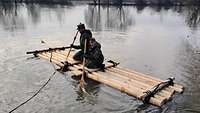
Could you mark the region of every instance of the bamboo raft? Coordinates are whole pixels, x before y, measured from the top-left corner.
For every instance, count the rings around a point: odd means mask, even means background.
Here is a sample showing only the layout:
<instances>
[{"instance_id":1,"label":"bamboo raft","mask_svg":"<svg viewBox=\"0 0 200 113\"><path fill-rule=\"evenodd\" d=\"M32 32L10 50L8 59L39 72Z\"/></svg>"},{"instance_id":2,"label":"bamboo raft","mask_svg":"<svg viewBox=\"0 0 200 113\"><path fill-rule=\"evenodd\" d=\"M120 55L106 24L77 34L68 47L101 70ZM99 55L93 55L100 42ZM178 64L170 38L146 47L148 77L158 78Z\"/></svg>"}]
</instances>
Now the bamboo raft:
<instances>
[{"instance_id":1,"label":"bamboo raft","mask_svg":"<svg viewBox=\"0 0 200 113\"><path fill-rule=\"evenodd\" d=\"M107 85L117 89L141 100L144 102L150 103L157 106L161 106L168 101L172 99L173 95L176 93L183 93L184 89L184 87L173 82L173 78L170 78L166 80L162 80L154 77L137 72L133 70L126 69L122 67L119 66L118 63L110 62L105 62L105 72L103 72L97 69L95 70L91 70L86 68L86 76L91 79ZM63 47L59 48L51 48L43 50L39 50L27 52L27 54L32 54L36 57L42 58L48 60L52 59L51 60L51 62L55 64L61 68L65 66L63 62L65 62L69 50L68 48L70 47ZM75 52L71 50L71 52L68 59L68 63L71 64L68 68L75 76L77 76L81 75L82 71L82 64L78 61L76 61L72 58Z\"/></svg>"}]
</instances>

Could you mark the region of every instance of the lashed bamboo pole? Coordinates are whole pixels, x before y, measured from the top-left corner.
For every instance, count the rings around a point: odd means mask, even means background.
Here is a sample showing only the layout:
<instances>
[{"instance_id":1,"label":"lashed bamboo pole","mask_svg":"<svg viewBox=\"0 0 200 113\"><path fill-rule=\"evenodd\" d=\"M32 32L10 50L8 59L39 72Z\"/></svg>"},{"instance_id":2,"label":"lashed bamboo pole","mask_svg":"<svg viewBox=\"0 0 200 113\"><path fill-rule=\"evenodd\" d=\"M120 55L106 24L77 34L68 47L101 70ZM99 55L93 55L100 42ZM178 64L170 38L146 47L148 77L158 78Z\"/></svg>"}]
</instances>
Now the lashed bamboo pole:
<instances>
[{"instance_id":1,"label":"lashed bamboo pole","mask_svg":"<svg viewBox=\"0 0 200 113\"><path fill-rule=\"evenodd\" d=\"M144 89L145 90L149 89L150 87L150 85L148 85L139 81L135 80L131 78L129 78L125 76L121 75L117 73L115 73L111 71L108 70L110 69L106 69L106 73L114 75L119 78L119 77L125 79L127 82L128 83L135 85L137 85L137 87L140 87Z\"/></svg>"},{"instance_id":2,"label":"lashed bamboo pole","mask_svg":"<svg viewBox=\"0 0 200 113\"><path fill-rule=\"evenodd\" d=\"M143 74L138 72L127 69L125 69L121 67L118 66L114 69L120 71L121 71L128 74L134 74L143 79L144 80L150 80L148 81L150 82L146 81L147 82L150 84L155 85L161 82L162 82L164 81L157 78ZM184 91L184 87L177 84L173 84L175 85L172 87L176 92L181 93Z\"/></svg>"},{"instance_id":3,"label":"lashed bamboo pole","mask_svg":"<svg viewBox=\"0 0 200 113\"><path fill-rule=\"evenodd\" d=\"M127 76L132 78L135 77L133 78L139 80L137 81L142 81L152 86L156 85L158 83L156 83L150 79L146 78L142 76L140 76L137 74L132 73L123 71L124 70L119 70L117 66L116 68L111 68L110 71L117 72L124 75L125 76Z\"/></svg>"},{"instance_id":4,"label":"lashed bamboo pole","mask_svg":"<svg viewBox=\"0 0 200 113\"><path fill-rule=\"evenodd\" d=\"M49 59L50 58L50 54L48 53L44 53L42 54L44 59L46 56L46 59ZM61 62L54 57L52 57L52 61L57 64L61 64L59 63ZM133 85L128 85L129 87L133 87L135 91L136 87L137 88L141 91L146 91L143 89L141 90L141 89L137 87L137 84L134 88ZM158 100L161 100L159 99L163 97L161 97L157 96ZM78 67L76 68L79 69L80 69L81 66L80 66ZM120 81L122 79L119 79L115 81ZM111 77L114 78L115 78L115 76ZM121 91L123 89L122 87ZM140 92L142 93L144 92ZM45 56L45 57L44 58L44 56ZM138 91L137 90L137 92L138 92ZM141 96L142 96L142 95L141 94ZM140 98L140 97L139 96L139 98ZM164 100L165 99L163 99L163 100Z\"/></svg>"},{"instance_id":5,"label":"lashed bamboo pole","mask_svg":"<svg viewBox=\"0 0 200 113\"><path fill-rule=\"evenodd\" d=\"M111 68L106 68L106 72L105 72L101 74L105 74L105 73L110 75L114 75L111 77L114 79L116 79L127 84L135 87L140 88L145 92L153 87L154 86L151 86L147 84L141 82L133 79L131 78L129 78L125 76L121 75L116 72L117 73L107 71ZM171 97L174 93L175 92L172 88L172 90L166 90L164 88L162 92L159 92L159 95L162 97L167 98Z\"/></svg>"},{"instance_id":6,"label":"lashed bamboo pole","mask_svg":"<svg viewBox=\"0 0 200 113\"><path fill-rule=\"evenodd\" d=\"M128 69L118 66L117 68L118 68L127 72L136 73L134 74L142 75L147 78L154 80L154 81L163 82L163 80L150 76L139 72ZM180 85L176 84L175 83L175 87L184 89L184 87Z\"/></svg>"},{"instance_id":7,"label":"lashed bamboo pole","mask_svg":"<svg viewBox=\"0 0 200 113\"><path fill-rule=\"evenodd\" d=\"M59 59L65 60L66 55L65 57L65 55L58 52L55 52L54 55L58 55L56 56L60 58ZM71 52L70 56L68 57L68 61L69 59L72 63L72 61L75 62L79 62L81 61L77 61L72 58L72 56L73 52Z\"/></svg>"},{"instance_id":8,"label":"lashed bamboo pole","mask_svg":"<svg viewBox=\"0 0 200 113\"><path fill-rule=\"evenodd\" d=\"M120 74L130 75L130 76L127 77L133 77L134 80L142 81L143 83L148 83L151 82L151 80L149 81L149 79L145 80L145 78L140 79L141 76L139 76L139 80L137 75L135 76L135 73L134 76L131 76L130 73L126 74L124 72ZM59 52L57 51L56 53L53 54L57 54L58 56L63 57L63 58L60 59L64 59L64 57L65 55L64 54L60 54L60 51ZM154 85L155 83L152 84L152 83L150 83L151 86ZM112 69L108 69L109 71L113 71ZM120 71L117 71L118 74ZM65 54L67 54L67 52L65 52ZM70 59L73 60L72 58ZM133 74L132 72L131 74ZM64 52L63 53L64 53ZM73 53L72 53L73 54ZM71 56L72 57L72 56ZM70 58L70 57L69 58ZM115 69L115 68L114 68ZM115 71L114 72L115 72ZM158 83L157 83L158 84Z\"/></svg>"},{"instance_id":9,"label":"lashed bamboo pole","mask_svg":"<svg viewBox=\"0 0 200 113\"><path fill-rule=\"evenodd\" d=\"M147 90L153 87L153 86L146 84L144 82L142 83L143 82L139 82L135 80L133 80L136 78L133 77L134 79L130 79L131 78L132 78L132 76L127 76L130 78L124 77L126 76L122 76L119 74L116 73L118 72L114 73L112 71L109 73L114 74L120 76L120 78L123 78L127 80L125 81L131 85L136 85L136 87L139 87L145 89L143 90ZM160 96L170 98L171 96L172 94L173 96L174 90L170 90L172 91L164 91L159 93ZM55 52L54 55L56 58L54 59L58 59L58 56L55 56ZM49 53L48 55L50 55Z\"/></svg>"},{"instance_id":10,"label":"lashed bamboo pole","mask_svg":"<svg viewBox=\"0 0 200 113\"><path fill-rule=\"evenodd\" d=\"M115 73L113 72L109 72L109 69L109 68L105 70L108 70L108 71L105 72L112 74L121 78L125 79L127 82L128 83L132 85L133 83L133 85L137 85L137 87L140 87L146 90L146 91L152 88L154 86L145 83L145 82L138 81L135 79L133 78L135 77L128 77L123 75L116 72ZM175 91L173 89L171 90L167 90L163 89L164 91L159 93L160 95L160 96L164 97L169 98L169 95L173 95Z\"/></svg>"},{"instance_id":11,"label":"lashed bamboo pole","mask_svg":"<svg viewBox=\"0 0 200 113\"><path fill-rule=\"evenodd\" d=\"M151 76L149 79L149 76L147 76L141 73L133 71L131 71L127 69L124 69L129 71L124 72L124 71L120 69L119 71L118 68L114 68L115 71L116 69L118 74L119 73L122 71L123 73L121 74L125 73L123 74L128 73L125 75L129 75L132 74L136 75L136 78L133 78L138 80L137 76L138 77L140 78L138 79L143 78L141 79L144 83L148 83L152 85L155 85L162 81L163 80L160 80L156 78L153 78L153 80ZM180 94L183 90L182 85L180 88L179 86L175 84L174 87L170 87L173 89L175 89L176 92L177 90ZM62 56L63 54L63 56L68 53L64 52L62 52L62 53L58 55ZM71 60L73 60L72 57ZM57 51L56 53L58 53ZM139 77L138 75L139 73Z\"/></svg>"},{"instance_id":12,"label":"lashed bamboo pole","mask_svg":"<svg viewBox=\"0 0 200 113\"><path fill-rule=\"evenodd\" d=\"M129 94L140 98L140 100L141 98L142 100L141 95L143 95L143 91L145 90L142 90L136 87L130 86L125 83L121 82L118 80L112 79L112 77L109 78L108 75L104 76L100 75L104 73L99 74L95 72L92 74L88 74L88 77L92 79L97 80L97 81L102 82L112 87L116 88ZM164 98L163 98L158 95L156 95L156 96L150 99L150 103L154 104L155 105L160 106L168 99ZM53 57L52 59L52 63L53 62L57 64L58 64L61 62L54 60L57 59ZM44 58L45 55L46 59L48 59L51 57L47 54L42 54ZM61 65L63 64L59 64ZM78 68L80 68L79 66ZM103 77L105 78L102 78Z\"/></svg>"},{"instance_id":13,"label":"lashed bamboo pole","mask_svg":"<svg viewBox=\"0 0 200 113\"><path fill-rule=\"evenodd\" d=\"M66 52L64 51L54 51L57 53L66 57L67 53L68 54L66 50ZM71 52L69 56L69 58L72 58L74 56L74 52Z\"/></svg>"},{"instance_id":14,"label":"lashed bamboo pole","mask_svg":"<svg viewBox=\"0 0 200 113\"><path fill-rule=\"evenodd\" d=\"M143 88L145 90L149 89L151 87L143 83L141 83L132 79L130 79L126 77L125 80L126 78L128 83L130 80L130 84L137 85L139 87L140 85L142 89ZM55 59L62 61L64 60L64 58L60 58L57 54L53 53L52 58ZM50 53L46 53L47 56L48 54L49 58L51 54ZM120 77L125 78L123 76ZM114 74L111 72L110 72L110 73Z\"/></svg>"},{"instance_id":15,"label":"lashed bamboo pole","mask_svg":"<svg viewBox=\"0 0 200 113\"><path fill-rule=\"evenodd\" d=\"M166 96L162 96L164 95L161 93L165 93L165 95L168 91L168 90L172 90L172 88L168 88L168 89L166 87L166 90L161 90L163 91L158 92L158 94L156 94L153 101L154 103L151 102L153 98L150 99L150 103L152 103L152 104L160 106L161 105L167 100L172 97L169 94L171 93L167 94L169 95L166 99ZM131 87L129 83L128 85L125 81L124 83L122 82L118 79L116 80L115 78L113 81L117 83L120 82L119 84L120 84L123 86L116 88L127 93L131 95L136 96L132 94L136 93L137 95L137 92L132 91L132 89L138 89L137 88L137 87L135 88L135 85L134 88L131 84ZM56 63L58 65L62 66L63 64L59 62L63 61L63 56L59 54L54 55L56 54L54 53L52 58L52 62ZM46 59L49 59L50 57L50 53L46 53L48 54L44 54L39 57L42 57ZM94 76L100 72L96 73L98 72L92 72L94 73L90 74L89 73L90 77L88 76L89 78L96 80L94 79L95 77ZM101 82L100 80L103 78L97 78L96 77L97 81ZM108 85L115 88L116 85L113 86L112 84L106 84ZM112 81L112 79L111 80L108 78L106 79ZM78 69L80 69L80 67L75 68ZM141 100L141 96L137 96L140 98ZM141 94L144 92L140 92ZM94 75L92 74L97 73ZM101 73L99 76L102 75ZM140 88L139 90L142 91ZM94 78L90 78L92 77L94 77ZM109 83L109 81L106 82ZM74 67L69 67L72 68ZM105 81L104 79L103 81ZM130 88L131 90L129 90ZM135 90L137 91L139 91L137 90ZM173 95L172 93L171 95Z\"/></svg>"},{"instance_id":16,"label":"lashed bamboo pole","mask_svg":"<svg viewBox=\"0 0 200 113\"><path fill-rule=\"evenodd\" d=\"M110 86L117 89L121 91L129 94L138 98L142 100L143 92L146 90L139 89L141 88L130 86L132 85L128 85L125 83L121 82L118 80L113 79L113 76L108 74L104 75L106 74L103 72L93 72L91 75L90 72L87 76L92 79L100 82ZM155 105L160 106L168 100L165 97L163 98L158 95L154 97L153 96L150 100L150 104L151 103ZM78 65L73 66L75 67ZM79 68L79 67L80 66L76 67Z\"/></svg>"},{"instance_id":17,"label":"lashed bamboo pole","mask_svg":"<svg viewBox=\"0 0 200 113\"><path fill-rule=\"evenodd\" d=\"M113 72L114 73L116 73L122 76L127 76L125 77L131 78L140 82L146 85L146 86L150 86L146 88L149 89L153 88L151 87L156 85L159 84L159 81L157 84L153 83L151 83L151 80L149 81L150 80L136 74L130 73L132 74L124 72L119 70L115 70L115 68L111 68L106 70ZM170 93L174 93L174 92L173 88L172 88Z\"/></svg>"},{"instance_id":18,"label":"lashed bamboo pole","mask_svg":"<svg viewBox=\"0 0 200 113\"><path fill-rule=\"evenodd\" d=\"M63 67L64 65L65 64L61 63L62 62L54 58L52 58L51 60L52 62L60 67ZM38 56L47 60L49 60L50 58L50 56L45 53L41 53L43 54L38 54ZM69 67L70 70L75 69L73 67ZM80 71L79 71L80 73L82 72Z\"/></svg>"},{"instance_id":19,"label":"lashed bamboo pole","mask_svg":"<svg viewBox=\"0 0 200 113\"><path fill-rule=\"evenodd\" d=\"M52 59L51 61L55 64L59 66L60 67L64 66L64 64L61 64L63 63L56 61L58 60ZM47 60L49 60L51 58L47 56L41 53L42 54L38 54L38 56Z\"/></svg>"},{"instance_id":20,"label":"lashed bamboo pole","mask_svg":"<svg viewBox=\"0 0 200 113\"><path fill-rule=\"evenodd\" d=\"M52 54L52 58L59 60L61 62L65 62L66 60L64 56L63 57L56 55L58 54L53 52ZM78 62L80 61L76 61L71 58L68 58L68 62L72 64L80 63ZM51 53L47 52L46 53L42 53L50 57L51 55Z\"/></svg>"},{"instance_id":21,"label":"lashed bamboo pole","mask_svg":"<svg viewBox=\"0 0 200 113\"><path fill-rule=\"evenodd\" d=\"M58 53L65 55L66 56L68 51L61 51ZM74 54L74 52L72 52L71 51L70 56L73 56Z\"/></svg>"},{"instance_id":22,"label":"lashed bamboo pole","mask_svg":"<svg viewBox=\"0 0 200 113\"><path fill-rule=\"evenodd\" d=\"M119 81L128 85L129 86L135 87L141 89L141 91L144 91L142 93L146 91L147 89L146 88L148 87L144 88L146 87L141 85L145 85L143 83L139 83L139 82L129 78L120 76L117 77L116 75L112 75L115 73L108 73L107 71L105 72L99 72L99 71L96 73L101 73L102 75L111 76L113 76L111 78ZM77 65L74 67L78 67L77 68L81 67L81 65ZM108 67L107 69L109 69Z\"/></svg>"},{"instance_id":23,"label":"lashed bamboo pole","mask_svg":"<svg viewBox=\"0 0 200 113\"><path fill-rule=\"evenodd\" d=\"M184 87L183 86L176 84L174 84L174 86L175 90L181 93L182 91L183 93ZM133 73L141 74L145 76L146 75L135 71L133 71L128 69L124 69L124 68L118 66L117 68L120 68L125 71ZM146 77L148 78L149 77L153 79L151 80L155 80L159 82L162 82L162 80L152 77L147 75ZM66 50L62 52L65 52L64 53L68 52L68 50ZM61 52L63 51L59 51ZM63 48L63 47L62 46L62 48Z\"/></svg>"},{"instance_id":24,"label":"lashed bamboo pole","mask_svg":"<svg viewBox=\"0 0 200 113\"><path fill-rule=\"evenodd\" d=\"M65 56L56 52L52 54L52 55L54 59L55 56L55 60L56 59L60 61L63 61ZM69 63L74 62L78 64L80 64L80 62L75 60L74 59L69 57L68 60L69 58ZM113 64L108 62L106 63L105 64L105 68L109 68L113 67ZM97 71L100 69L90 69L92 70L88 69L87 68L86 66L87 71ZM45 53L50 56L51 54L49 53ZM81 69L81 68L80 67L80 69Z\"/></svg>"},{"instance_id":25,"label":"lashed bamboo pole","mask_svg":"<svg viewBox=\"0 0 200 113\"><path fill-rule=\"evenodd\" d=\"M51 54L47 52L41 54L44 56L46 56L45 60L46 59L50 59L51 56L52 58L52 59L56 60L58 63L59 61L59 63L64 61L64 57L65 56L61 57L57 54L55 53ZM79 64L79 61L76 61L72 59L68 59L69 63ZM109 68L113 67L113 64L111 63L106 63L105 68ZM98 69L93 69L91 70L86 68L87 71L92 72L100 70ZM81 66L80 68L76 69L78 70L82 70Z\"/></svg>"}]
</instances>

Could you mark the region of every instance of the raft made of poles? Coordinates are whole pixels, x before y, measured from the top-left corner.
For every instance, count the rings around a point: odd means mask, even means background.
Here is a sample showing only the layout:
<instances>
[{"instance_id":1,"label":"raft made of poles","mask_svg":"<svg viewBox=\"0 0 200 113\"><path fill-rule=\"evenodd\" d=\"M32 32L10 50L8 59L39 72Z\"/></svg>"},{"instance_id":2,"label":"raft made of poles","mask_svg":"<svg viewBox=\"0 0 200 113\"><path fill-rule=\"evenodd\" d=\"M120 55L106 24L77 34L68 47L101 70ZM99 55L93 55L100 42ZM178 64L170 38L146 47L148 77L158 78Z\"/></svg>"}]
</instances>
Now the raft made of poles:
<instances>
[{"instance_id":1,"label":"raft made of poles","mask_svg":"<svg viewBox=\"0 0 200 113\"><path fill-rule=\"evenodd\" d=\"M172 98L175 93L183 93L184 89L184 87L175 83L174 82L174 78L172 77L165 80L163 80L144 74L131 70L121 67L116 62L112 61L106 61L108 62L103 62L105 63L105 67L104 71L102 71L98 69L85 69L86 71L86 76L91 79L105 84L109 86L117 89L141 100L146 103L149 103L157 106L161 106L168 101L172 99ZM64 48L62 47L60 48L53 48L41 50L39 50L27 52L27 54L32 54L36 57L39 57L43 59L49 60L53 63L60 67L62 69L66 64L66 57L69 51L68 47ZM82 74L82 66L81 62L73 60L74 51L71 51L71 52L67 60L68 64L68 71L72 71L73 75L78 76Z\"/></svg>"}]
</instances>

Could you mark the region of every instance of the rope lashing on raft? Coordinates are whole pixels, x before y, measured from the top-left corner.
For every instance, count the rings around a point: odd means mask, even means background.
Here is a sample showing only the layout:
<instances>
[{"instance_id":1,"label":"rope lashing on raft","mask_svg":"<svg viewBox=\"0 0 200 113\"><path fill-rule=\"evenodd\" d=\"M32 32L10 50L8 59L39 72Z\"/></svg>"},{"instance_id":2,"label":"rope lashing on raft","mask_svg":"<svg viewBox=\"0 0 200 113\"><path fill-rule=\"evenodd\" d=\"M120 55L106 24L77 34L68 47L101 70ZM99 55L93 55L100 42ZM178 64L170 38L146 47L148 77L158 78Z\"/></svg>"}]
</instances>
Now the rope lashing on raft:
<instances>
[{"instance_id":1,"label":"rope lashing on raft","mask_svg":"<svg viewBox=\"0 0 200 113\"><path fill-rule=\"evenodd\" d=\"M49 78L42 86L35 94L25 101L17 106L8 112L11 113L13 112L28 102L32 99L39 94L39 93L49 82L56 73L57 71L53 63L52 62L52 51L51 54L50 61L54 69L55 70Z\"/></svg>"},{"instance_id":2,"label":"rope lashing on raft","mask_svg":"<svg viewBox=\"0 0 200 113\"><path fill-rule=\"evenodd\" d=\"M63 62L61 62L64 66L57 70L62 71L64 72L69 71L69 66L73 66L73 64L72 64L67 61Z\"/></svg>"},{"instance_id":3,"label":"rope lashing on raft","mask_svg":"<svg viewBox=\"0 0 200 113\"><path fill-rule=\"evenodd\" d=\"M172 87L174 84L174 82L173 82L175 78L171 77L167 79L167 80L156 85L151 89L146 91L145 93L144 91L145 94L143 98L143 103L149 103L151 97L154 97L155 94L161 90L171 85Z\"/></svg>"},{"instance_id":4,"label":"rope lashing on raft","mask_svg":"<svg viewBox=\"0 0 200 113\"><path fill-rule=\"evenodd\" d=\"M108 60L110 61L106 61L113 64L113 67L117 67L115 66L119 65L119 63L112 60Z\"/></svg>"}]
</instances>

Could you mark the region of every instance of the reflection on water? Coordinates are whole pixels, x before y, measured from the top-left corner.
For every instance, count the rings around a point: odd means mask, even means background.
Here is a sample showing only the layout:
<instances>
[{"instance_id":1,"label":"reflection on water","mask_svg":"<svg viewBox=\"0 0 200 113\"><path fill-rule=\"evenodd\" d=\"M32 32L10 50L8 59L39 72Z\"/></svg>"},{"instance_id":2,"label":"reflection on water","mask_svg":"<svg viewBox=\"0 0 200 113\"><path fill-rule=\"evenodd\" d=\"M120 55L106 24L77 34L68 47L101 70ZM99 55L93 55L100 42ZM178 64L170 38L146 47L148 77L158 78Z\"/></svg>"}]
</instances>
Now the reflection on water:
<instances>
[{"instance_id":1,"label":"reflection on water","mask_svg":"<svg viewBox=\"0 0 200 113\"><path fill-rule=\"evenodd\" d=\"M186 87L187 92L183 95L185 95L185 100L183 106L180 107L182 112L199 112L200 110L200 99L197 98L199 98L200 86L200 75L199 77L200 71L200 54L196 54L196 51L200 49L199 48L195 48L190 44L186 41L183 42L184 46L183 45L182 49L180 52L180 58L178 62L181 72L181 73L186 79L182 81L187 85L185 86L189 86L190 87Z\"/></svg>"},{"instance_id":2,"label":"reflection on water","mask_svg":"<svg viewBox=\"0 0 200 113\"><path fill-rule=\"evenodd\" d=\"M26 8L27 8L27 12L28 14L31 18L33 23L36 24L37 24L38 21L39 23L41 16L41 7L37 6L39 5L32 4L28 4Z\"/></svg>"},{"instance_id":3,"label":"reflection on water","mask_svg":"<svg viewBox=\"0 0 200 113\"><path fill-rule=\"evenodd\" d=\"M197 29L198 25L199 27L200 21L200 7L191 7L187 9L188 11L188 13L186 19L186 23L187 23L189 27L193 28L194 30Z\"/></svg>"},{"instance_id":4,"label":"reflection on water","mask_svg":"<svg viewBox=\"0 0 200 113\"><path fill-rule=\"evenodd\" d=\"M142 112L152 113L171 112L200 112L199 100L197 99L200 95L199 77L200 69L200 55L195 52L200 50L200 42L199 38L200 32L199 26L200 24L199 7L153 7L131 6L104 6L84 5L76 6L68 5L64 6L58 5L50 5L52 6L33 4L1 4L0 7L0 86L0 110L6 112L28 97L47 79L48 75L52 73L52 67L47 61L24 57L25 52L30 50L66 45L70 43L75 33L76 25L80 22L86 23L86 26L93 31L95 38L102 44L102 48L106 58L113 59L120 62L122 66L155 76L160 78L165 79L171 76L175 76L177 82L186 86L186 92L164 106L160 108L149 105L144 105L136 99L121 92L102 84L91 81L87 84L86 89L90 95L85 95L79 91L79 81L73 79L69 76L65 74L58 74L35 100L21 108L19 112L35 112L45 113L49 112L60 113L80 113L84 112L101 113L119 113ZM39 42L44 39L47 43L46 45Z\"/></svg>"},{"instance_id":5,"label":"reflection on water","mask_svg":"<svg viewBox=\"0 0 200 113\"><path fill-rule=\"evenodd\" d=\"M125 31L127 30L129 26L134 26L135 22L134 15L129 11L130 7L118 6L112 7L114 6L106 6L102 7L98 6L90 5L88 6L88 10L85 11L85 18L87 25L95 31L100 31L103 29L108 29L108 30L112 29L116 29L121 31ZM199 7L172 7L173 11L185 16L185 20L188 26L194 29L200 24L200 12ZM156 12L160 12L161 14L163 10L167 10L166 11L170 9L170 7L166 7L156 6L154 7L150 7ZM138 13L142 12L145 7L146 6L135 6L137 10L137 14ZM104 27L105 25L105 28L101 28Z\"/></svg>"},{"instance_id":6,"label":"reflection on water","mask_svg":"<svg viewBox=\"0 0 200 113\"><path fill-rule=\"evenodd\" d=\"M69 9L73 6L66 6L68 7L57 5L48 5L50 6L44 5L30 4L24 5L26 4L17 4L11 3L8 3L4 4L0 4L0 24L3 28L3 29L13 32L11 31L20 30L25 30L28 25L29 27L29 24L33 24L34 26L43 21L41 19L43 15L42 15L45 10L47 11L51 11L52 10L56 12L55 15L60 22L64 21L64 16L65 12L63 8L64 7L68 9ZM28 21L31 20L31 22Z\"/></svg>"},{"instance_id":7,"label":"reflection on water","mask_svg":"<svg viewBox=\"0 0 200 113\"><path fill-rule=\"evenodd\" d=\"M134 26L135 24L135 18L133 14L130 10L130 7L124 6L104 6L88 5L88 7L84 12L85 20L87 25L95 31L101 31L105 29L110 30L116 30L125 31L127 30L129 26ZM64 10L62 10L62 6L56 5L49 6L43 5L45 6L41 6L34 4L22 5L12 3L14 4L1 4L0 7L0 23L5 28L3 29L12 31L21 29L25 29L26 25L27 18L24 18L24 14L22 13L27 13L33 24L36 24L41 21L41 16L42 10L43 10L48 7L48 9L51 8L55 10L56 12L57 17L59 21L64 21L64 19L62 15L66 14ZM173 8L167 7L156 6L150 8L156 12L161 13L162 13L163 10L168 11L166 10L172 9L173 11L178 13L184 16L186 24L190 27L196 30L200 23L200 11L199 7L171 7ZM132 6L137 9L137 13L138 13L142 12L145 8L145 6Z\"/></svg>"},{"instance_id":8,"label":"reflection on water","mask_svg":"<svg viewBox=\"0 0 200 113\"><path fill-rule=\"evenodd\" d=\"M106 29L107 30L116 30L114 29L121 31L125 31L129 28L128 27L133 25L134 23L134 18L131 14L127 8L123 8L122 6L112 7L103 7L91 5L89 5L88 8L89 9L85 11L85 18L87 25L95 31L101 31Z\"/></svg>"},{"instance_id":9,"label":"reflection on water","mask_svg":"<svg viewBox=\"0 0 200 113\"><path fill-rule=\"evenodd\" d=\"M2 25L5 30L14 31L20 29L24 29L25 25L23 24L25 24L23 18L18 13L20 10L20 6L19 6L16 4L2 4L0 7L0 24L2 24Z\"/></svg>"},{"instance_id":10,"label":"reflection on water","mask_svg":"<svg viewBox=\"0 0 200 113\"><path fill-rule=\"evenodd\" d=\"M84 87L86 91L86 93L83 93L80 88L80 82L79 82L81 78L76 76L72 76L72 79L76 80L75 81L74 80L72 84L76 91L77 95L77 96L76 100L81 102L82 103L88 103L94 105L96 104L96 101L98 97L98 93L100 89L99 90L100 86L100 83L95 81L90 80L92 79L86 78L85 77L85 82L87 83Z\"/></svg>"}]
</instances>

